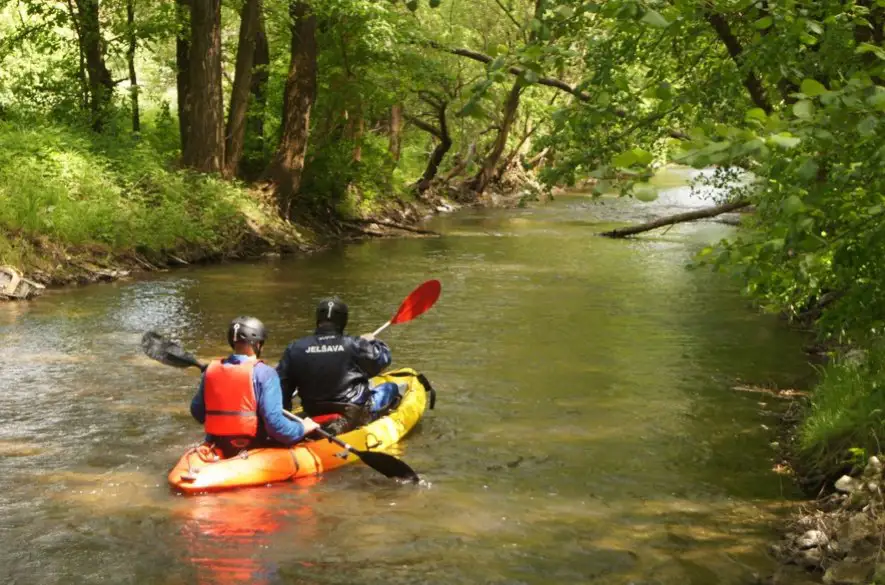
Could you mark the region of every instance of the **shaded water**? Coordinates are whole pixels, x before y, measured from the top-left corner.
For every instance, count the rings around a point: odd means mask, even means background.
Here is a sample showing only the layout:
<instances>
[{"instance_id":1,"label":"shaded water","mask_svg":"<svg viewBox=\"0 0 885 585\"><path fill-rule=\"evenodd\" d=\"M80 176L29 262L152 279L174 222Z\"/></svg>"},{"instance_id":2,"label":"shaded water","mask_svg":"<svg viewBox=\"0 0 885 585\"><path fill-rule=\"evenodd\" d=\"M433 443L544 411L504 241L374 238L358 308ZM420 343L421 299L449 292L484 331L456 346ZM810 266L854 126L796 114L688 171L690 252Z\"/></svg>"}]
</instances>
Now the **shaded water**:
<instances>
[{"instance_id":1,"label":"shaded water","mask_svg":"<svg viewBox=\"0 0 885 585\"><path fill-rule=\"evenodd\" d=\"M802 340L774 319L753 313L723 276L683 268L694 249L732 229L716 224L685 225L643 240L615 241L591 236L617 220L654 213L655 208L621 200L597 205L578 195L536 209L470 212L433 220L444 238L374 241L298 258L176 271L114 284L51 292L32 305L0 304L0 543L0 583L275 584L338 584L747 583L774 566L764 551L776 518L794 494L788 481L771 473L770 420L760 415L759 395L732 392L736 380L791 385L808 373L798 350ZM138 355L138 338L148 327L175 334L203 358L224 353L224 327L235 314L256 314L272 331L265 357L274 364L287 340L308 332L312 306L318 297L337 292L352 305L351 332L370 331L386 320L406 293L428 276L441 279L444 293L436 307L414 322L390 328L384 336L394 349L394 363L423 371L439 390L439 403L398 451L432 486L395 486L358 464L310 481L190 498L173 495L164 484L167 470L201 433L187 412L198 374L159 366Z\"/></svg>"}]
</instances>

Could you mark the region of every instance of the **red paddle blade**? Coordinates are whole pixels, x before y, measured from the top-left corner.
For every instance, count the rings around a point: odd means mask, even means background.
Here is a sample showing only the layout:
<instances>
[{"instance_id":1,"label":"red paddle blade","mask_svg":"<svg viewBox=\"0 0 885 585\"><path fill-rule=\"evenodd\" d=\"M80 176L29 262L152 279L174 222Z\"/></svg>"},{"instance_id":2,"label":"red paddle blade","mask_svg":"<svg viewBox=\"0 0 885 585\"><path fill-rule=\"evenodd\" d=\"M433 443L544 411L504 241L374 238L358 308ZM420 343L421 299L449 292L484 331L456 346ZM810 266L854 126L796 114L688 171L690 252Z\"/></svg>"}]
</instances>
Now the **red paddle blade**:
<instances>
[{"instance_id":1,"label":"red paddle blade","mask_svg":"<svg viewBox=\"0 0 885 585\"><path fill-rule=\"evenodd\" d=\"M437 280L430 280L425 282L418 287L403 301L396 314L391 320L391 324L397 324L409 321L425 312L434 305L441 293L441 283Z\"/></svg>"}]
</instances>

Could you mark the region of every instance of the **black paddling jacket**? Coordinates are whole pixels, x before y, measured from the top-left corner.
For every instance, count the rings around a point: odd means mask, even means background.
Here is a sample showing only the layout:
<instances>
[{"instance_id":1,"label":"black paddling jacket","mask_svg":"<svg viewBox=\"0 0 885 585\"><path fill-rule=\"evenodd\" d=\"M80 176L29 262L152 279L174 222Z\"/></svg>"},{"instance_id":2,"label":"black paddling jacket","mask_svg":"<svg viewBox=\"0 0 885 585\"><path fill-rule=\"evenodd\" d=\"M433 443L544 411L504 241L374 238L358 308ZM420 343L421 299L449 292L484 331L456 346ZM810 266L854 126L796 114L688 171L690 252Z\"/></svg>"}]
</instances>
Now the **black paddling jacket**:
<instances>
[{"instance_id":1,"label":"black paddling jacket","mask_svg":"<svg viewBox=\"0 0 885 585\"><path fill-rule=\"evenodd\" d=\"M381 340L368 341L361 338L338 334L332 327L317 329L315 334L296 340L288 345L277 367L282 389L284 409L291 410L293 396L297 391L303 404L322 402L364 404L368 398L368 380L378 374L392 362L390 348Z\"/></svg>"}]
</instances>

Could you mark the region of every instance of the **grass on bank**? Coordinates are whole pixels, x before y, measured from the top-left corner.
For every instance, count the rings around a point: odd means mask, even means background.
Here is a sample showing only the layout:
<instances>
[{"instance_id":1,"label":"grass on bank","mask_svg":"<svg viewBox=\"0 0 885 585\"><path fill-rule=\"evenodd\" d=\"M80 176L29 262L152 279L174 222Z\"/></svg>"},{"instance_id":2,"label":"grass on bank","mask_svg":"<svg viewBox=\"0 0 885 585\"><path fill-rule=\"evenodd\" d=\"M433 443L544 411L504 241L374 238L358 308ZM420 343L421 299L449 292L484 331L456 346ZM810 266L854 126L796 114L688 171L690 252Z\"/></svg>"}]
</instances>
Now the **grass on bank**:
<instances>
[{"instance_id":1,"label":"grass on bank","mask_svg":"<svg viewBox=\"0 0 885 585\"><path fill-rule=\"evenodd\" d=\"M160 257L169 252L196 251L201 255L222 254L236 246L247 230L247 225L275 221L267 212L262 211L242 185L174 169L171 165L175 153L167 152L161 135L148 133L137 139L126 133L105 137L67 126L24 122L0 121L0 263L29 267L46 255L48 246L65 249L89 248L93 254L138 252L149 257Z\"/></svg>"},{"instance_id":2,"label":"grass on bank","mask_svg":"<svg viewBox=\"0 0 885 585\"><path fill-rule=\"evenodd\" d=\"M846 358L828 365L823 370L823 376L813 393L810 407L798 433L800 455L804 464L830 478L844 472L853 462L864 461L867 456L882 452L882 442L885 438L885 344L879 343L869 349L864 358Z\"/></svg>"}]
</instances>

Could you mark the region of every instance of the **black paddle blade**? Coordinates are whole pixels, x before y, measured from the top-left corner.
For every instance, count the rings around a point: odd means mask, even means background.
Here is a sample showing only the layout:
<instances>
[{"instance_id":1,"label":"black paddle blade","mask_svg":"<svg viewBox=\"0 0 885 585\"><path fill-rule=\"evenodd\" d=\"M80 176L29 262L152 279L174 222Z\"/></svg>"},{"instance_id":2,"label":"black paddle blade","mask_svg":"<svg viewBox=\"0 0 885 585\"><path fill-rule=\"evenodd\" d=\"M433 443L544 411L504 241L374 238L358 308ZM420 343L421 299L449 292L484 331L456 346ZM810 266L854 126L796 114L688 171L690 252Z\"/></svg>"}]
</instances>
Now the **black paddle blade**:
<instances>
[{"instance_id":1,"label":"black paddle blade","mask_svg":"<svg viewBox=\"0 0 885 585\"><path fill-rule=\"evenodd\" d=\"M406 463L395 457L381 452L363 451L354 450L353 452L366 464L389 478L398 479L414 483L417 483L420 479L417 473L409 467Z\"/></svg>"},{"instance_id":2,"label":"black paddle blade","mask_svg":"<svg viewBox=\"0 0 885 585\"><path fill-rule=\"evenodd\" d=\"M181 346L174 342L165 338L156 332L148 331L142 336L141 345L144 352L148 357L166 365L182 368L195 366L202 368L202 364L192 355L186 352Z\"/></svg>"}]
</instances>

